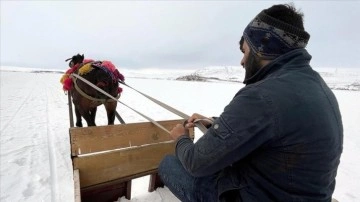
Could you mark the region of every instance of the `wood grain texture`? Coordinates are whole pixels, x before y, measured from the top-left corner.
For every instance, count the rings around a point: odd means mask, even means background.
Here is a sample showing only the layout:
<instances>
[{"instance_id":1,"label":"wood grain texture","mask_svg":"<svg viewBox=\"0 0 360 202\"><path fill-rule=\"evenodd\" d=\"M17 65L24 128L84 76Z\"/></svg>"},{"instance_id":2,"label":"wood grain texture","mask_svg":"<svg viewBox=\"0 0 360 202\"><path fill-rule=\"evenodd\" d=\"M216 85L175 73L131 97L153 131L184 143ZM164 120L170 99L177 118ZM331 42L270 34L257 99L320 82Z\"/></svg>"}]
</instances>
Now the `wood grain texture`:
<instances>
[{"instance_id":1,"label":"wood grain texture","mask_svg":"<svg viewBox=\"0 0 360 202\"><path fill-rule=\"evenodd\" d=\"M174 154L175 142L171 142L161 143L129 148L122 150L104 153L73 158L74 169L79 169L80 175L81 188L106 182L122 178L127 178L133 176L138 176L139 173L146 173L157 169L160 162L166 154Z\"/></svg>"},{"instance_id":2,"label":"wood grain texture","mask_svg":"<svg viewBox=\"0 0 360 202\"><path fill-rule=\"evenodd\" d=\"M70 128L71 152L73 157L81 154L85 154L103 151L116 149L137 146L162 142L171 140L171 138L168 133L167 133L150 122L146 122L142 123L135 123L115 125L105 126L90 127L78 128ZM161 121L157 122L169 130L171 130L177 123L183 123L184 120L179 120ZM193 130L190 131L190 136L194 136Z\"/></svg>"}]
</instances>

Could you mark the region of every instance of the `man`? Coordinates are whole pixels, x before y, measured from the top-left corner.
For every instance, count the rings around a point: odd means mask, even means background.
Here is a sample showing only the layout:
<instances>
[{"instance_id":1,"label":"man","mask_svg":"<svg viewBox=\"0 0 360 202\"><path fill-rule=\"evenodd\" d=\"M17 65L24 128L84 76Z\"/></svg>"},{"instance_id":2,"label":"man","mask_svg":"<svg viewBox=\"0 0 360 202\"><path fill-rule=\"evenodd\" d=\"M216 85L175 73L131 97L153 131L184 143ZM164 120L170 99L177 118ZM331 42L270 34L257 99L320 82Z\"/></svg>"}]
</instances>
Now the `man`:
<instances>
[{"instance_id":1,"label":"man","mask_svg":"<svg viewBox=\"0 0 360 202\"><path fill-rule=\"evenodd\" d=\"M210 124L203 115L194 114L187 121L185 127L180 124L174 127L171 132L172 138L177 141L175 156L166 156L159 165L159 174L166 186L182 201L257 201L261 202L274 201L330 201L335 187L335 179L342 151L343 139L343 130L341 116L336 98L324 81L309 65L311 57L305 49L310 36L303 28L303 16L290 5L274 5L258 14L245 29L240 44L240 49L244 54L241 64L246 70L245 85L224 109L223 113ZM188 137L188 128L194 127L194 121L201 121L209 130L195 143Z\"/></svg>"}]
</instances>

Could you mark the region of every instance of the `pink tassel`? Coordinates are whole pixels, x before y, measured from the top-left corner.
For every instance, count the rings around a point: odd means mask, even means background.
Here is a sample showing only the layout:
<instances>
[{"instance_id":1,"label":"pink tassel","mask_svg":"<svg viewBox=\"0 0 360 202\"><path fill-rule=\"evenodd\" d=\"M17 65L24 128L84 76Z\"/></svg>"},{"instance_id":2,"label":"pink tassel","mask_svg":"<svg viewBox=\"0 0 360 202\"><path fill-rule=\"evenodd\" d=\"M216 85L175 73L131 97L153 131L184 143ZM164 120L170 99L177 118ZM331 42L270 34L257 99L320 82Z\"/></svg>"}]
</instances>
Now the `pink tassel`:
<instances>
[{"instance_id":1,"label":"pink tassel","mask_svg":"<svg viewBox=\"0 0 360 202\"><path fill-rule=\"evenodd\" d=\"M113 73L114 73L115 77L121 80L122 81L126 80L125 79L123 75L116 69Z\"/></svg>"},{"instance_id":2,"label":"pink tassel","mask_svg":"<svg viewBox=\"0 0 360 202\"><path fill-rule=\"evenodd\" d=\"M120 86L118 89L118 94L121 94L123 90Z\"/></svg>"},{"instance_id":3,"label":"pink tassel","mask_svg":"<svg viewBox=\"0 0 360 202\"><path fill-rule=\"evenodd\" d=\"M72 87L73 83L72 85L72 79L70 78L68 78L64 80L63 88L65 91L69 91Z\"/></svg>"},{"instance_id":4,"label":"pink tassel","mask_svg":"<svg viewBox=\"0 0 360 202\"><path fill-rule=\"evenodd\" d=\"M102 61L102 66L104 66L110 70L112 71L110 72L114 72L116 69L116 67L109 61L103 60L105 61Z\"/></svg>"},{"instance_id":5,"label":"pink tassel","mask_svg":"<svg viewBox=\"0 0 360 202\"><path fill-rule=\"evenodd\" d=\"M90 62L93 62L95 60L91 59L84 59L83 62L83 64Z\"/></svg>"}]
</instances>

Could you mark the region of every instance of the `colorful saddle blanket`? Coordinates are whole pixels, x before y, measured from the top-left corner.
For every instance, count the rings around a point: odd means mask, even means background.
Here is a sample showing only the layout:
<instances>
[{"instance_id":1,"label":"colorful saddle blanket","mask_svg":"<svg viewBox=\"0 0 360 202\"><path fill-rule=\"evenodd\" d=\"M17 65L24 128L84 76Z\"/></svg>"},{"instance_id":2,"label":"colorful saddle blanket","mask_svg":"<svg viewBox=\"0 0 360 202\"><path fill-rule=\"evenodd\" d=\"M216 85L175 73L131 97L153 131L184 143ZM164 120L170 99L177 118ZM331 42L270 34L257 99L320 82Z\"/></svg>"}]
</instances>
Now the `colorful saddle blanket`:
<instances>
[{"instance_id":1,"label":"colorful saddle blanket","mask_svg":"<svg viewBox=\"0 0 360 202\"><path fill-rule=\"evenodd\" d=\"M124 77L116 68L110 61L95 61L91 59L84 59L83 63L74 65L73 67L67 70L60 80L60 81L63 85L63 89L64 91L68 91L72 88L73 84L73 82L71 78L70 77L71 74L78 70L78 74L80 75L84 75L92 71L94 67L99 68L100 68L109 74L112 78L115 83L119 80L124 81ZM120 87L119 86L118 93L122 93L122 88Z\"/></svg>"}]
</instances>

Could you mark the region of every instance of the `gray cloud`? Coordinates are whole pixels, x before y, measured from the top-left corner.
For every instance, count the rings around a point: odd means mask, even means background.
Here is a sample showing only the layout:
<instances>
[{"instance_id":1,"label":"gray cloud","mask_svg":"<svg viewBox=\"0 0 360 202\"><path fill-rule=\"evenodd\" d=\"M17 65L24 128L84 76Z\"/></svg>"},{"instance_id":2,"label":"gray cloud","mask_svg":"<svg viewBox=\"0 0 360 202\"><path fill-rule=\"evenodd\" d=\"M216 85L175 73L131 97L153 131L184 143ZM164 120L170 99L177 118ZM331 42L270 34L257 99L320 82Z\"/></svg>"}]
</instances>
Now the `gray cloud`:
<instances>
[{"instance_id":1,"label":"gray cloud","mask_svg":"<svg viewBox=\"0 0 360 202\"><path fill-rule=\"evenodd\" d=\"M154 67L163 68L198 68L211 65L239 65L242 55L237 46L243 30L251 19L263 9L280 2L272 1L134 1L1 1L1 24L0 47L1 65L11 65L44 68L66 69L67 65L63 60L77 53L83 53L86 57L101 60L111 60L117 67L138 68ZM307 49L313 56L312 65L319 66L359 67L360 61L357 55L360 52L357 21L360 17L360 1L300 1L294 3L296 7L301 9L305 15L305 27L312 36Z\"/></svg>"}]
</instances>

